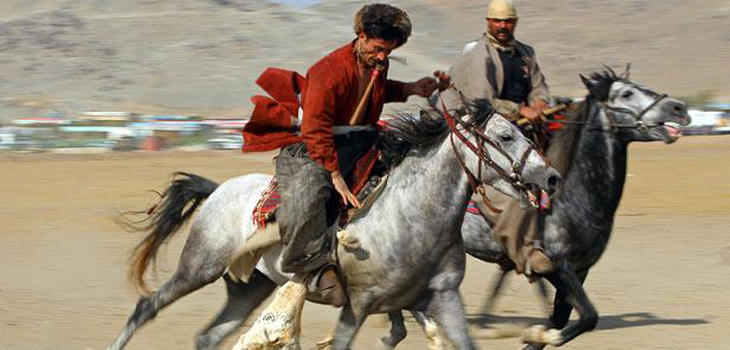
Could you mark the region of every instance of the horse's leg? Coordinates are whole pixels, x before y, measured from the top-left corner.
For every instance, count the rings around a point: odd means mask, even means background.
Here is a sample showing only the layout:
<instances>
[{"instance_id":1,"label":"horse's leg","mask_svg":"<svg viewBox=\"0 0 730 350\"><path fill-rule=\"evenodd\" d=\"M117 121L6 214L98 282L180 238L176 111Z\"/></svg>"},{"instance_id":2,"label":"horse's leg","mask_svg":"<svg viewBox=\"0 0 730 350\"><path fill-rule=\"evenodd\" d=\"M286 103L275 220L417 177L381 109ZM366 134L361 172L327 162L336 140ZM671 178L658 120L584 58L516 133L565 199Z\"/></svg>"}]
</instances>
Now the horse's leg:
<instances>
[{"instance_id":1,"label":"horse's leg","mask_svg":"<svg viewBox=\"0 0 730 350\"><path fill-rule=\"evenodd\" d=\"M422 311L411 311L411 313L418 323L429 341L429 349L433 350L446 349L447 347L447 343L440 332L437 324L426 316ZM390 334L381 338L381 342L386 349L393 349L406 337L407 333L404 322L402 311L396 311L388 314L391 324Z\"/></svg>"},{"instance_id":2,"label":"horse's leg","mask_svg":"<svg viewBox=\"0 0 730 350\"><path fill-rule=\"evenodd\" d=\"M436 291L433 295L428 307L428 314L433 316L440 327L456 348L460 350L476 348L468 333L468 329L466 319L464 315L462 300L457 288L448 290Z\"/></svg>"},{"instance_id":3,"label":"horse's leg","mask_svg":"<svg viewBox=\"0 0 730 350\"><path fill-rule=\"evenodd\" d=\"M421 327L424 334L429 341L429 349L434 350L443 350L448 349L448 341L444 337L437 323L433 320L428 317L424 312L418 311L411 311L411 313Z\"/></svg>"},{"instance_id":4,"label":"horse's leg","mask_svg":"<svg viewBox=\"0 0 730 350\"><path fill-rule=\"evenodd\" d=\"M391 327L388 335L380 338L381 343L385 349L392 349L396 347L407 335L407 331L405 327L402 311L399 310L388 313L388 317L391 323Z\"/></svg>"},{"instance_id":5,"label":"horse's leg","mask_svg":"<svg viewBox=\"0 0 730 350\"><path fill-rule=\"evenodd\" d=\"M170 279L164 283L162 287L151 296L141 297L122 331L114 341L108 346L107 350L115 350L123 348L137 329L156 316L159 311L178 299L220 278L226 267L227 258L223 259L216 258L208 259L198 257L186 259L185 250L180 259L180 265Z\"/></svg>"},{"instance_id":6,"label":"horse's leg","mask_svg":"<svg viewBox=\"0 0 730 350\"><path fill-rule=\"evenodd\" d=\"M346 305L342 308L335 331L334 341L332 347L333 350L348 350L350 347L356 335L363 323L366 317L364 313L357 315L352 309L350 305Z\"/></svg>"},{"instance_id":7,"label":"horse's leg","mask_svg":"<svg viewBox=\"0 0 730 350\"><path fill-rule=\"evenodd\" d=\"M508 270L504 270L500 269L500 273L498 277L494 282L490 288L491 292L488 297L482 309L482 313L487 314L492 312L496 303L496 299L497 299L500 293L503 286L505 280L507 276L510 271Z\"/></svg>"},{"instance_id":8,"label":"horse's leg","mask_svg":"<svg viewBox=\"0 0 730 350\"><path fill-rule=\"evenodd\" d=\"M562 287L559 288L554 282L556 289L554 300L553 311L546 323L547 327L559 329L563 328L568 323L570 315L572 311L572 306L567 301ZM542 343L528 343L520 350L543 350L547 345Z\"/></svg>"},{"instance_id":9,"label":"horse's leg","mask_svg":"<svg viewBox=\"0 0 730 350\"><path fill-rule=\"evenodd\" d=\"M235 281L226 274L224 277L226 284L227 298L227 302L214 321L209 324L204 331L199 334L196 341L196 349L213 349L217 348L221 341L240 327L246 320L252 311L257 307L275 290L277 285L259 271L255 269L253 274L248 282Z\"/></svg>"},{"instance_id":10,"label":"horse's leg","mask_svg":"<svg viewBox=\"0 0 730 350\"><path fill-rule=\"evenodd\" d=\"M557 327L566 325L570 316L571 308L575 308L579 314L579 319L577 323L566 328L560 329L551 329L547 331L542 331L538 328L533 328L532 332L528 330L525 334L525 340L532 343L541 343L559 346L573 339L583 333L594 329L598 321L598 314L588 298L582 286L582 283L587 275L587 271L583 273L578 274L565 266L557 266L556 270L552 273L546 276L557 289L553 316L551 318L551 322Z\"/></svg>"},{"instance_id":11,"label":"horse's leg","mask_svg":"<svg viewBox=\"0 0 730 350\"><path fill-rule=\"evenodd\" d=\"M549 294L548 287L545 282L543 278L538 278L535 282L537 286L538 293L540 298L540 301L546 316L550 317L551 313L551 306L549 300ZM553 311L555 309L553 306ZM557 293L556 296L557 298Z\"/></svg>"},{"instance_id":12,"label":"horse's leg","mask_svg":"<svg viewBox=\"0 0 730 350\"><path fill-rule=\"evenodd\" d=\"M566 295L562 283L558 284L563 288L556 290L556 294L554 300L553 314L550 318L551 326L555 328L562 328L566 326L569 320L573 307L566 299ZM581 284L582 285L585 280L588 271L587 270L576 273Z\"/></svg>"}]
</instances>

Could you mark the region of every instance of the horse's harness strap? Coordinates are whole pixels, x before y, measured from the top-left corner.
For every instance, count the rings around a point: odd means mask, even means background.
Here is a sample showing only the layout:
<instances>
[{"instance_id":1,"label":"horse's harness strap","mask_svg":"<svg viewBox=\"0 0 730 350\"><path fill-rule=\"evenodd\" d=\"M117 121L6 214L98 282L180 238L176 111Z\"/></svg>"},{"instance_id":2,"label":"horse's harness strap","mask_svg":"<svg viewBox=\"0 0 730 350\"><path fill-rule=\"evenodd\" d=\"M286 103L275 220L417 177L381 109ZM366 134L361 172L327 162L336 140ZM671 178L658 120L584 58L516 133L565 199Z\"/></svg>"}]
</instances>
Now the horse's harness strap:
<instances>
[{"instance_id":1,"label":"horse's harness strap","mask_svg":"<svg viewBox=\"0 0 730 350\"><path fill-rule=\"evenodd\" d=\"M479 193L483 201L488 208L495 213L500 214L502 210L494 206L489 198L488 198L479 178L481 178L481 164L482 160L479 156L478 171L478 175L476 176L472 173L466 165L464 159L455 151L456 147L452 133L450 137L450 141L456 157L462 168L467 174L467 178L472 188L475 192Z\"/></svg>"},{"instance_id":2,"label":"horse's harness strap","mask_svg":"<svg viewBox=\"0 0 730 350\"><path fill-rule=\"evenodd\" d=\"M490 167L503 179L516 185L514 178L516 177L515 174L509 174L492 160L487 148L484 145L485 143L490 145L502 154L509 162L515 164L514 168L518 167L510 155L505 152L502 148L489 139L485 134L460 120L458 120L451 115L445 107L442 99L442 106L444 110L444 116L448 126L452 129L451 139L452 147L456 147L453 138L453 134L476 155L479 161L478 166L478 177L475 177L471 171L466 166L461 156L457 153L457 158L469 176L473 186L480 185L478 178L481 178L482 161ZM474 136L477 140L478 146L469 141L466 137L457 127L457 120L460 125ZM529 153L530 149L525 152Z\"/></svg>"},{"instance_id":3,"label":"horse's harness strap","mask_svg":"<svg viewBox=\"0 0 730 350\"><path fill-rule=\"evenodd\" d=\"M445 120L452 131L450 138L451 145L455 152L456 157L460 164L467 174L467 178L474 191L480 194L487 207L497 213L501 213L500 209L494 207L491 202L487 197L485 191L481 188L482 162L491 168L503 179L515 187L520 188L524 188L522 181L522 173L526 165L527 158L532 151L536 151L535 145L531 143L522 155L520 160L517 162L505 151L497 144L490 139L486 134L463 121L452 116L446 108L443 98L441 98L441 102ZM478 157L477 176L467 167L463 158L456 150L456 145L454 139L454 135ZM505 157L512 165L511 173L510 174L493 161L485 144L487 144L491 146ZM476 139L476 145L469 140L457 127L457 123L468 132Z\"/></svg>"},{"instance_id":4,"label":"horse's harness strap","mask_svg":"<svg viewBox=\"0 0 730 350\"><path fill-rule=\"evenodd\" d=\"M632 110L622 107L614 107L604 103L603 108L607 111L618 113L628 114L634 117L637 123L633 125L627 125L615 123L610 123L607 125L616 128L623 128L644 129L647 127L642 120L642 118L646 113L652 109L664 99L668 97L667 93L661 95L639 113L637 114Z\"/></svg>"},{"instance_id":5,"label":"horse's harness strap","mask_svg":"<svg viewBox=\"0 0 730 350\"><path fill-rule=\"evenodd\" d=\"M478 186L477 191L480 195L484 203L487 207L489 209L493 212L497 214L502 214L503 210L496 207L486 194L486 191L483 186Z\"/></svg>"},{"instance_id":6,"label":"horse's harness strap","mask_svg":"<svg viewBox=\"0 0 730 350\"><path fill-rule=\"evenodd\" d=\"M627 108L610 106L605 103L602 103L602 107L608 112L612 112L632 115L636 120L636 124L629 125L610 122L605 125L615 129L645 129L646 127L641 118L652 109L660 102L664 99L668 97L668 94L662 94L638 114ZM588 125L588 122L563 120L551 120L548 122L569 125Z\"/></svg>"}]
</instances>

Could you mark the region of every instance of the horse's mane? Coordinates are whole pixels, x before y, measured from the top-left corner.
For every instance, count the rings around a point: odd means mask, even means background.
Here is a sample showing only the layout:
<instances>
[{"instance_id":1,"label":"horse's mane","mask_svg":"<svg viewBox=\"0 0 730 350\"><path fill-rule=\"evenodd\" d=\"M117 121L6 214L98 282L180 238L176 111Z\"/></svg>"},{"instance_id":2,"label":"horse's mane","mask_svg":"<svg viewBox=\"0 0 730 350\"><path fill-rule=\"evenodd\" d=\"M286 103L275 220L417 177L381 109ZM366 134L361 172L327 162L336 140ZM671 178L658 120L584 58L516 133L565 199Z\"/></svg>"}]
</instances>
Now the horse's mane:
<instances>
[{"instance_id":1,"label":"horse's mane","mask_svg":"<svg viewBox=\"0 0 730 350\"><path fill-rule=\"evenodd\" d=\"M645 93L646 94L655 98L659 95L655 92L646 88L635 82L629 80L629 73L630 65L627 65L625 72L620 75L617 75L614 70L607 66L601 71L597 71L590 74L590 83L587 85L589 92L587 99L592 99L603 102L606 102L609 96L610 88L612 84L618 81L629 84ZM581 75L581 77L584 83L588 80Z\"/></svg>"},{"instance_id":2,"label":"horse's mane","mask_svg":"<svg viewBox=\"0 0 730 350\"><path fill-rule=\"evenodd\" d=\"M567 175L571 168L576 154L577 147L583 134L585 124L564 124L559 132L555 133L546 152L551 160L553 166L564 171L563 176ZM596 102L587 98L576 107L567 111L564 115L566 121L581 123L587 123L591 110L591 106Z\"/></svg>"},{"instance_id":3,"label":"horse's mane","mask_svg":"<svg viewBox=\"0 0 730 350\"><path fill-rule=\"evenodd\" d=\"M551 143L548 153L551 157L553 165L559 168L565 169L565 174L569 173L573 163L578 143L579 143L586 125L591 117L591 113L598 113L592 106L599 102L605 102L608 98L611 86L615 82L620 81L636 85L632 82L628 80L628 65L625 73L618 75L610 67L606 66L604 70L592 72L587 79L581 75L582 79L588 89L588 94L583 101L579 104L577 108L572 109L565 113L566 120L578 124L568 124L564 125L560 133L555 135ZM654 92L643 89L648 93L655 94ZM559 162L567 162L561 165L557 164ZM642 89L638 85L636 87Z\"/></svg>"},{"instance_id":4,"label":"horse's mane","mask_svg":"<svg viewBox=\"0 0 730 350\"><path fill-rule=\"evenodd\" d=\"M439 143L450 133L450 129L443 115L439 110L432 108L425 108L414 114L406 113L400 113L389 120L386 127L380 134L378 140L378 147L381 151L381 159L387 168L392 168L398 165L412 149L423 149ZM457 112L457 115L470 114L469 124L474 126L485 124L494 113L494 109L489 101L485 99L477 99L467 103L466 111Z\"/></svg>"},{"instance_id":5,"label":"horse's mane","mask_svg":"<svg viewBox=\"0 0 730 350\"><path fill-rule=\"evenodd\" d=\"M610 67L606 67L606 70L594 72L590 74L591 85L589 88L589 93L586 99L594 99L598 101L606 101L608 98L611 86L614 82L624 80L624 78L618 76Z\"/></svg>"}]
</instances>

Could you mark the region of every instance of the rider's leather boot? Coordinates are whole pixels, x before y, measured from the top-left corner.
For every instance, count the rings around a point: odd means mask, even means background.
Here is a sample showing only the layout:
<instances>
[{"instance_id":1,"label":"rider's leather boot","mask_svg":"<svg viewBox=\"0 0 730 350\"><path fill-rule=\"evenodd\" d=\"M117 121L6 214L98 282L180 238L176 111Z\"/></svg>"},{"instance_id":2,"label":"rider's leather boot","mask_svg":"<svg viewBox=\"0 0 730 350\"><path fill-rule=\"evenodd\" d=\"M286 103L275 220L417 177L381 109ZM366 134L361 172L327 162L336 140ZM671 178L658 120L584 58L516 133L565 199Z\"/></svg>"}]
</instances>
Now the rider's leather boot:
<instances>
[{"instance_id":1,"label":"rider's leather boot","mask_svg":"<svg viewBox=\"0 0 730 350\"><path fill-rule=\"evenodd\" d=\"M323 295L329 296L332 306L340 307L344 305L346 301L346 296L342 285L340 282L334 267L330 268L327 268L321 275L318 287L322 290Z\"/></svg>"},{"instance_id":2,"label":"rider's leather boot","mask_svg":"<svg viewBox=\"0 0 730 350\"><path fill-rule=\"evenodd\" d=\"M308 284L308 292L319 296L318 298L334 306L339 307L343 306L347 302L347 297L344 288L339 279L335 265L328 265L323 267L312 275L309 283Z\"/></svg>"},{"instance_id":3,"label":"rider's leather boot","mask_svg":"<svg viewBox=\"0 0 730 350\"><path fill-rule=\"evenodd\" d=\"M538 274L543 275L551 272L555 269L553 265L549 258L541 248L536 247L532 246L527 248L527 252L525 260L525 275Z\"/></svg>"}]
</instances>

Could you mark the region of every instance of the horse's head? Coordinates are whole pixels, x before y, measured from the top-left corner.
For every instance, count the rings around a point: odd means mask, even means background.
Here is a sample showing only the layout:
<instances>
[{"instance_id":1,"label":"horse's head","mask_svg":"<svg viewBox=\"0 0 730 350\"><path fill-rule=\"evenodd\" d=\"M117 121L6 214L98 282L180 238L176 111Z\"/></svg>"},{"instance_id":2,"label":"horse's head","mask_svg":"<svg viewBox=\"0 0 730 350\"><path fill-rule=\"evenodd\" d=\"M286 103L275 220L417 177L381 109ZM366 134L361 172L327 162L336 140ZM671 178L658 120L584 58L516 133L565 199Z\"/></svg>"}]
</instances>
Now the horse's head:
<instances>
[{"instance_id":1,"label":"horse's head","mask_svg":"<svg viewBox=\"0 0 730 350\"><path fill-rule=\"evenodd\" d=\"M628 142L635 141L663 141L668 144L675 141L681 136L680 127L688 125L691 120L688 114L688 109L685 103L675 98L659 94L629 79L629 69L627 65L626 72L619 76L614 71L607 67L606 71L593 74L588 78L581 75L581 79L589 91L589 98L593 98L603 105L607 118L606 124L616 130L619 137Z\"/></svg>"},{"instance_id":2,"label":"horse's head","mask_svg":"<svg viewBox=\"0 0 730 350\"><path fill-rule=\"evenodd\" d=\"M489 104L485 101L476 101L470 109L470 113L462 118L460 123L470 136L467 140L476 146L476 150L470 147L471 151L466 150L465 164L468 171L472 172L480 182L487 184L507 195L523 201L529 200L533 206L539 197L539 190L543 189L549 192L554 191L561 181L561 175L549 165L546 159L530 140L524 136L516 126L502 116L493 112L489 105L489 116L485 119L475 115L481 113L485 113L485 107L479 104ZM471 118L475 123L468 122ZM454 142L458 142L454 136Z\"/></svg>"}]
</instances>

